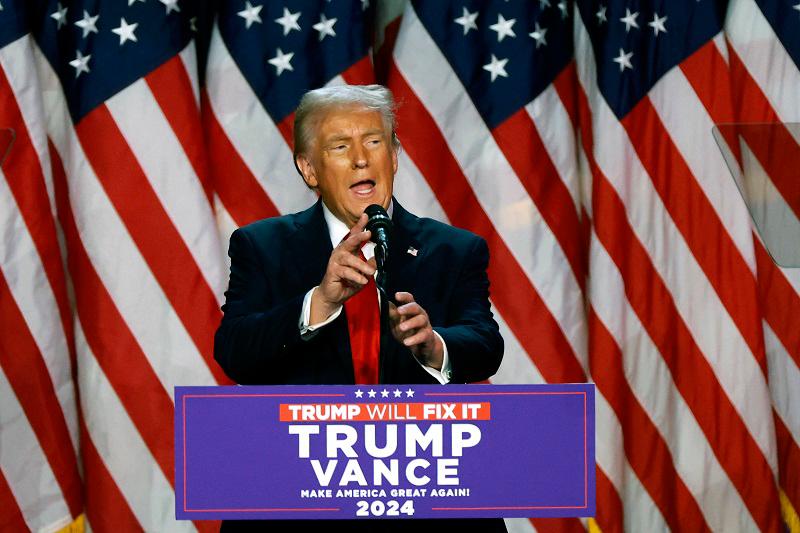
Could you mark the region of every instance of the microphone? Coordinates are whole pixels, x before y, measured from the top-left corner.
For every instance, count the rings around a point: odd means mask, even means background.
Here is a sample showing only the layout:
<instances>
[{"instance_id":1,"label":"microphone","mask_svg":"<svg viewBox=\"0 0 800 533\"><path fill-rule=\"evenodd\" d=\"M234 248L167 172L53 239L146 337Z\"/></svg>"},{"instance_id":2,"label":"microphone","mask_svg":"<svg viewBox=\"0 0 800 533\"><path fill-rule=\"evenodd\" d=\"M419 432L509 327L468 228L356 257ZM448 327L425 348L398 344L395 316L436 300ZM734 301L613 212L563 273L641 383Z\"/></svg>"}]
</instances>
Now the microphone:
<instances>
[{"instance_id":1,"label":"microphone","mask_svg":"<svg viewBox=\"0 0 800 533\"><path fill-rule=\"evenodd\" d=\"M375 204L371 204L365 209L368 219L365 229L371 231L371 241L376 244L375 251L375 255L377 266L379 273L383 273L385 263L388 257L389 249L389 242L391 235L393 224L386 211L382 206Z\"/></svg>"}]
</instances>

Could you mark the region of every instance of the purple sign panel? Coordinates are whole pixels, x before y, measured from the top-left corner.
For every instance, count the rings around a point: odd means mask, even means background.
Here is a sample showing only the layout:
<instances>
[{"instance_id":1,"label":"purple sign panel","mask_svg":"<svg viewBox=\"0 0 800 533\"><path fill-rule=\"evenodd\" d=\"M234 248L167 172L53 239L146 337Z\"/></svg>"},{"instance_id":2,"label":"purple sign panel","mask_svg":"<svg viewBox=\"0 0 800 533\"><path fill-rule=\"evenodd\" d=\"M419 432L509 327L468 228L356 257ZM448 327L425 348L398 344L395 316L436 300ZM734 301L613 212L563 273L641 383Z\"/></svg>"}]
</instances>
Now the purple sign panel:
<instances>
[{"instance_id":1,"label":"purple sign panel","mask_svg":"<svg viewBox=\"0 0 800 533\"><path fill-rule=\"evenodd\" d=\"M562 385L446 385L175 387L176 514L178 519L322 519L502 517L574 517L595 515L594 424L594 386L590 384Z\"/></svg>"}]
</instances>

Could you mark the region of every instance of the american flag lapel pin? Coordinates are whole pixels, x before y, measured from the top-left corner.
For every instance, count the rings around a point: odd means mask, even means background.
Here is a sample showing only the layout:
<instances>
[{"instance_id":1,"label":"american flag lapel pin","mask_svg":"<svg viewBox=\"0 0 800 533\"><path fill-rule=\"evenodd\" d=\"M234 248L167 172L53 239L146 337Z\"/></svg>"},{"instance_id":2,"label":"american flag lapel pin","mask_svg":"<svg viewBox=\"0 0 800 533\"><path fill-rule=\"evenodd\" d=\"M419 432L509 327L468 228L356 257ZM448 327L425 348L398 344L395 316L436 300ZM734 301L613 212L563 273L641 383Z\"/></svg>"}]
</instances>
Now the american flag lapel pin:
<instances>
[{"instance_id":1,"label":"american flag lapel pin","mask_svg":"<svg viewBox=\"0 0 800 533\"><path fill-rule=\"evenodd\" d=\"M408 247L407 253L415 257L418 255L418 250L415 248L411 246Z\"/></svg>"}]
</instances>

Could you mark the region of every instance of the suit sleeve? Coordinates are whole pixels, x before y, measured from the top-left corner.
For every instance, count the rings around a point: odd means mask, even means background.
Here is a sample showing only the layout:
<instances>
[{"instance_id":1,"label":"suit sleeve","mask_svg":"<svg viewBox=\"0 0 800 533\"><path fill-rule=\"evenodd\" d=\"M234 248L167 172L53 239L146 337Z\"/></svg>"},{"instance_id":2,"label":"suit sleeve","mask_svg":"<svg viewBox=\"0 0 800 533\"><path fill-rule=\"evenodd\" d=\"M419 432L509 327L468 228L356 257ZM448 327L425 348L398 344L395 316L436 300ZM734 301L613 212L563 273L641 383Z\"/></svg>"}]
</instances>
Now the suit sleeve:
<instances>
[{"instance_id":1,"label":"suit sleeve","mask_svg":"<svg viewBox=\"0 0 800 533\"><path fill-rule=\"evenodd\" d=\"M482 238L476 238L465 258L457 276L457 280L448 311L448 325L444 327L434 327L444 340L448 348L448 356L452 365L451 383L467 383L485 380L495 374L502 360L504 344L490 308L489 299L489 282L487 272L489 257L488 246Z\"/></svg>"},{"instance_id":2,"label":"suit sleeve","mask_svg":"<svg viewBox=\"0 0 800 533\"><path fill-rule=\"evenodd\" d=\"M281 383L284 369L295 346L301 342L298 322L302 307L303 295L277 302L268 278L270 272L261 264L248 234L238 229L231 236L229 250L231 262L229 287L225 294L226 301L223 307L224 316L215 336L214 348L215 358L229 377L240 384L260 384Z\"/></svg>"}]
</instances>

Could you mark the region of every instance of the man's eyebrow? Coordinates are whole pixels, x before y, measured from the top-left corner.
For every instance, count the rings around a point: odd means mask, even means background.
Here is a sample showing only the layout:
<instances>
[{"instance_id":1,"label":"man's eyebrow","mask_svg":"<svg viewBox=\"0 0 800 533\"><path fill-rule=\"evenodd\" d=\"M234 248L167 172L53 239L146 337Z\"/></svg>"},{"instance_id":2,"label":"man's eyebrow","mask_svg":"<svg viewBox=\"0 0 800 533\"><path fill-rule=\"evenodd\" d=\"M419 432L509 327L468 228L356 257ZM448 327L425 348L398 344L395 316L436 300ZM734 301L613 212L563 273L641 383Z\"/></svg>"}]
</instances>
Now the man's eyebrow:
<instances>
[{"instance_id":1,"label":"man's eyebrow","mask_svg":"<svg viewBox=\"0 0 800 533\"><path fill-rule=\"evenodd\" d=\"M342 135L338 135L327 138L324 142L328 144L340 141L351 140L352 136L344 134ZM361 136L363 137L377 135L384 135L385 131L382 129L375 128L377 129L366 130Z\"/></svg>"}]
</instances>

